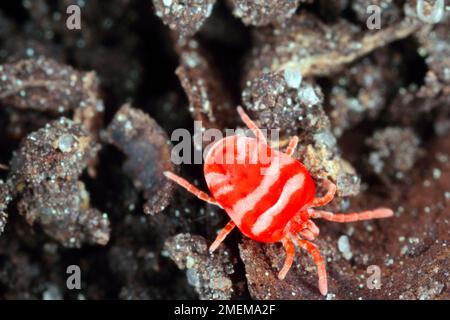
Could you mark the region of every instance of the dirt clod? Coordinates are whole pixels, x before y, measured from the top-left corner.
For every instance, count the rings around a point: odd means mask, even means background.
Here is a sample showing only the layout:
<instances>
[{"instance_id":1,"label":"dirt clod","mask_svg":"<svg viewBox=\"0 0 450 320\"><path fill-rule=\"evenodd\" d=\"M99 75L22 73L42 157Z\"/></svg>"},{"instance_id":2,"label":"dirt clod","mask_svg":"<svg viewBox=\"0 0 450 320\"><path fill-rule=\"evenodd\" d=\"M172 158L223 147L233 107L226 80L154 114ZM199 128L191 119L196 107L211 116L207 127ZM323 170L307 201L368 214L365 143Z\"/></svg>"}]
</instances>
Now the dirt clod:
<instances>
[{"instance_id":1,"label":"dirt clod","mask_svg":"<svg viewBox=\"0 0 450 320\"><path fill-rule=\"evenodd\" d=\"M18 152L14 154L10 164L10 171L7 182L11 187L15 196L20 196L18 207L19 213L24 216L29 224L39 223L45 232L65 246L72 247L80 247L82 243L96 243L104 245L108 242L110 233L108 215L90 207L89 195L83 182L78 179L91 160L95 158L99 147L80 125L66 118L60 118L59 120L49 123L43 128L30 134L23 142Z\"/></svg>"},{"instance_id":2,"label":"dirt clod","mask_svg":"<svg viewBox=\"0 0 450 320\"><path fill-rule=\"evenodd\" d=\"M107 140L121 150L128 157L123 166L124 172L133 180L134 186L138 189L143 191L146 202L144 205L144 212L148 214L154 214L164 210L169 203L171 196L172 187L171 183L163 176L163 172L167 170L173 170L173 166L170 159L170 143L165 133L154 120L140 110L133 108L129 105L124 105L116 114L107 131Z\"/></svg>"},{"instance_id":3,"label":"dirt clod","mask_svg":"<svg viewBox=\"0 0 450 320\"><path fill-rule=\"evenodd\" d=\"M185 270L188 283L193 286L199 295L199 299L230 299L233 295L233 283L230 277L234 272L234 260L230 252L222 247L217 250L217 252L210 254L208 250L208 244L206 240L200 236L187 234L178 234L177 236L170 238L166 242L166 249L171 259L177 264L178 268Z\"/></svg>"}]
</instances>

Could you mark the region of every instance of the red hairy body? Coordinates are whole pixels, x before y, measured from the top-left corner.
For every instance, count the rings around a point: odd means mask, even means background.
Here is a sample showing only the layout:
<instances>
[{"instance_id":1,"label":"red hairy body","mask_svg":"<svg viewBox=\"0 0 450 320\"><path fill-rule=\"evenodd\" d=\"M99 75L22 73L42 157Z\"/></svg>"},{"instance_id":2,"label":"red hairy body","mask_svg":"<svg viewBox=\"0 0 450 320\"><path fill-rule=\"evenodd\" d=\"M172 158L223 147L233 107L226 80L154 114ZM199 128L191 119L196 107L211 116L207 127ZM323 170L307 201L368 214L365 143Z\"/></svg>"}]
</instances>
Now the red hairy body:
<instances>
[{"instance_id":1,"label":"red hairy body","mask_svg":"<svg viewBox=\"0 0 450 320\"><path fill-rule=\"evenodd\" d=\"M239 106L238 111L242 119L256 137L231 136L215 142L206 156L204 168L205 179L212 196L198 189L187 181L171 172L165 172L166 176L202 200L222 207L232 220L220 231L210 248L211 252L215 250L236 225L244 235L254 240L262 242L281 242L286 252L285 262L278 275L280 279L284 278L292 265L295 252L294 242L300 248L307 250L312 256L318 270L320 292L325 295L328 290L325 263L318 250L311 242L319 233L319 229L311 219L320 218L336 222L348 222L389 217L393 215L392 210L385 208L345 214L313 209L325 205L335 197L336 185L325 179L324 184L328 191L323 197L316 197L316 189L313 180L306 167L292 156L298 141L297 137L292 137L285 153L270 148L262 133Z\"/></svg>"},{"instance_id":2,"label":"red hairy body","mask_svg":"<svg viewBox=\"0 0 450 320\"><path fill-rule=\"evenodd\" d=\"M314 199L315 193L314 182L306 168L297 160L286 154L272 149L264 144L259 144L257 139L239 136L232 136L221 140L214 144L210 150L206 159L204 167L205 180L215 200L220 204L243 234L255 240L263 242L278 242L286 235L289 221L302 210ZM231 153L234 161L221 161L222 155Z\"/></svg>"}]
</instances>

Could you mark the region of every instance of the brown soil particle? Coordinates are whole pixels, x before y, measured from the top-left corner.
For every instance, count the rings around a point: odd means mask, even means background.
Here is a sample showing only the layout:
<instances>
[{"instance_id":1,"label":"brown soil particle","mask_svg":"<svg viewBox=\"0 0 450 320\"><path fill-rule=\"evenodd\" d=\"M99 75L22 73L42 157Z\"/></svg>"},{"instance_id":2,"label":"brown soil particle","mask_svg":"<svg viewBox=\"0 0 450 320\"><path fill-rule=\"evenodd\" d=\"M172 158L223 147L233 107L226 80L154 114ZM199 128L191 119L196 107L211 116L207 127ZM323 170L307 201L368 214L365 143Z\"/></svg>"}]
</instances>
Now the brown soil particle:
<instances>
[{"instance_id":1,"label":"brown soil particle","mask_svg":"<svg viewBox=\"0 0 450 320\"><path fill-rule=\"evenodd\" d=\"M259 119L260 127L279 130L281 146L292 135L299 135L300 141L296 157L303 161L316 179L331 179L337 183L339 194L343 196L354 195L359 192L359 179L355 171L350 164L340 157L336 138L331 132L330 122L323 109L323 94L320 87L302 78L301 74L295 69L287 68L275 74L271 73L264 74L252 81L247 81L246 87L242 93L242 99L247 109Z\"/></svg>"},{"instance_id":2,"label":"brown soil particle","mask_svg":"<svg viewBox=\"0 0 450 320\"><path fill-rule=\"evenodd\" d=\"M75 119L85 124L86 129L96 135L101 125L102 114L104 110L103 102L99 97L98 79L95 72L79 72L69 66L60 64L53 60L41 57L36 59L27 59L8 64L0 65L0 100L7 105L22 109L28 109L57 114L66 114L72 110Z\"/></svg>"},{"instance_id":3,"label":"brown soil particle","mask_svg":"<svg viewBox=\"0 0 450 320\"><path fill-rule=\"evenodd\" d=\"M262 26L272 23L279 23L284 21L291 17L295 12L301 0L285 0L279 1L275 0L261 1L229 0L233 9L233 15L241 19L245 25Z\"/></svg>"},{"instance_id":4,"label":"brown soil particle","mask_svg":"<svg viewBox=\"0 0 450 320\"><path fill-rule=\"evenodd\" d=\"M90 207L89 195L83 183L78 180L83 171L91 160L95 158L99 147L79 124L65 118L60 119L47 124L44 128L32 133L25 138L20 147L11 160L8 181L12 186L14 194L21 196L18 205L19 213L23 215L31 225L37 222L43 227L44 231L65 246L78 247L84 242L91 243L106 244L109 239L109 223L108 216Z\"/></svg>"},{"instance_id":5,"label":"brown soil particle","mask_svg":"<svg viewBox=\"0 0 450 320\"><path fill-rule=\"evenodd\" d=\"M396 71L400 65L401 57L394 52L388 52L381 50L349 66L346 70L335 77L330 78L333 84L328 99L326 107L328 111L332 125L334 134L339 137L346 131L355 127L364 120L375 120L386 106L389 100L396 92L401 85L401 78Z\"/></svg>"},{"instance_id":6,"label":"brown soil particle","mask_svg":"<svg viewBox=\"0 0 450 320\"><path fill-rule=\"evenodd\" d=\"M128 157L123 166L124 171L133 181L134 185L138 190L142 190L146 201L144 205L144 212L148 214L154 214L164 210L169 203L171 198L172 184L162 175L163 171L174 169L170 157L170 143L165 133L154 120L140 110L134 108L127 104L123 106L116 114L107 131L107 140L121 150Z\"/></svg>"},{"instance_id":7,"label":"brown soil particle","mask_svg":"<svg viewBox=\"0 0 450 320\"><path fill-rule=\"evenodd\" d=\"M7 64L0 66L1 79L2 83L0 97L4 103L15 106L18 108L31 108L36 110L57 113L63 113L68 110L73 110L87 103L89 99L89 92L92 96L96 90L97 84L94 73L84 73L76 71L71 67L62 65L53 60L43 58L22 60L15 63Z\"/></svg>"},{"instance_id":8,"label":"brown soil particle","mask_svg":"<svg viewBox=\"0 0 450 320\"><path fill-rule=\"evenodd\" d=\"M180 64L175 72L178 77L188 99L189 103L189 110L194 120L201 121L201 125L205 128L212 128L221 129L229 127L234 121L235 117L230 114L234 111L231 96L220 79L219 72L214 66L213 62L209 59L196 40L190 40L187 44L180 49Z\"/></svg>"},{"instance_id":9,"label":"brown soil particle","mask_svg":"<svg viewBox=\"0 0 450 320\"><path fill-rule=\"evenodd\" d=\"M367 144L374 149L369 155L369 160L368 160L372 170L377 174L383 176L394 176L398 178L404 177L407 172L412 169L416 160L421 153L419 146L419 139L410 128L389 127L375 132L371 138L367 140Z\"/></svg>"},{"instance_id":10,"label":"brown soil particle","mask_svg":"<svg viewBox=\"0 0 450 320\"><path fill-rule=\"evenodd\" d=\"M186 1L174 0L153 0L156 15L161 18L164 23L172 30L176 31L180 37L184 37L191 36L197 32L201 27L206 19L210 16L216 0L190 0Z\"/></svg>"},{"instance_id":11,"label":"brown soil particle","mask_svg":"<svg viewBox=\"0 0 450 320\"><path fill-rule=\"evenodd\" d=\"M323 95L320 88L316 85L307 81L303 80L301 75L297 70L288 68L280 72L264 74L252 80L247 81L246 86L242 93L242 99L247 110L251 111L260 121L260 127L265 128L276 128L281 130L283 134L292 135L302 131L311 132L315 132L330 125L322 107Z\"/></svg>"},{"instance_id":12,"label":"brown soil particle","mask_svg":"<svg viewBox=\"0 0 450 320\"><path fill-rule=\"evenodd\" d=\"M230 277L234 272L234 260L228 250L221 247L217 252L210 254L208 250L208 244L206 240L200 236L188 234L178 234L177 236L170 238L166 241L166 249L170 258L175 262L180 269L186 270L187 281L193 286L199 295L199 299L230 299L233 294L233 283Z\"/></svg>"},{"instance_id":13,"label":"brown soil particle","mask_svg":"<svg viewBox=\"0 0 450 320\"><path fill-rule=\"evenodd\" d=\"M421 28L422 24L419 20L409 17L394 25L383 29L376 33L362 32L360 28L345 21L341 20L332 25L325 24L316 17L305 12L300 13L288 21L286 25L272 29L266 28L257 29L254 33L255 43L248 60L246 79L251 79L260 73L272 72L285 69L286 67L297 68L304 77L329 75L343 69L347 64L393 41L405 38Z\"/></svg>"}]
</instances>

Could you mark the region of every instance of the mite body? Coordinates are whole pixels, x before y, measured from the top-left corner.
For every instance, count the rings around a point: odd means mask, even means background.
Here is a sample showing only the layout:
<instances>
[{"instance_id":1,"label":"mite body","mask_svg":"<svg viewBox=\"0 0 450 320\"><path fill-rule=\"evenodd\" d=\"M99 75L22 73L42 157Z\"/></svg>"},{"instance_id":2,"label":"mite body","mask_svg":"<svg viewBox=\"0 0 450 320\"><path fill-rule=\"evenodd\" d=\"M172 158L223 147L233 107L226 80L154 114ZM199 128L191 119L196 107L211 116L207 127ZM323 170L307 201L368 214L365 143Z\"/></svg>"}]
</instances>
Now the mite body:
<instances>
[{"instance_id":1,"label":"mite body","mask_svg":"<svg viewBox=\"0 0 450 320\"><path fill-rule=\"evenodd\" d=\"M278 277L283 280L292 265L295 252L294 242L311 254L318 269L319 289L324 296L327 292L327 280L325 264L318 250L311 242L319 233L319 229L311 219L320 218L337 222L348 222L389 217L393 214L392 210L383 208L355 213L339 214L313 209L328 204L333 198L337 187L328 180L323 181L328 191L323 197L316 197L316 190L314 182L306 167L292 156L298 142L298 137L292 137L286 151L282 152L269 147L263 134L249 118L239 106L238 111L243 121L257 138L233 136L222 139L214 143L205 158L204 171L205 179L212 196L200 190L182 178L170 172L165 172L166 176L203 200L222 207L232 220L220 231L210 248L211 252L215 250L230 232L237 226L245 236L260 242L281 242L286 251L286 258Z\"/></svg>"},{"instance_id":2,"label":"mite body","mask_svg":"<svg viewBox=\"0 0 450 320\"><path fill-rule=\"evenodd\" d=\"M307 219L307 215L299 214L305 210L305 206L313 200L315 195L315 188L313 180L307 170L300 162L289 155L272 149L266 145L258 143L257 139L239 136L233 136L221 140L212 146L205 161L204 169L205 179L213 197L229 215L232 221L241 231L244 235L258 241L265 242L277 242L284 238L289 231L291 220L296 216L302 219ZM234 161L221 161L232 147L236 146L233 151Z\"/></svg>"}]
</instances>

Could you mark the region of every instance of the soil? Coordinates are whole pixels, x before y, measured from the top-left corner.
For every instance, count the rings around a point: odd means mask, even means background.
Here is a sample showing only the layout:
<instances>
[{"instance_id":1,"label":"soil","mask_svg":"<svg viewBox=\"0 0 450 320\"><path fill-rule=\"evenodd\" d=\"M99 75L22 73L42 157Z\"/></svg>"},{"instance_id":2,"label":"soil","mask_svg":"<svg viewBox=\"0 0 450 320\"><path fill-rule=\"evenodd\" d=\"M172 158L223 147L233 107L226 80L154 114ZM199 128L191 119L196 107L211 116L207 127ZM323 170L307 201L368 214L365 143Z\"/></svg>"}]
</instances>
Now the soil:
<instances>
[{"instance_id":1,"label":"soil","mask_svg":"<svg viewBox=\"0 0 450 320\"><path fill-rule=\"evenodd\" d=\"M447 7L440 21L431 25L416 14L416 0L263 1L253 5L239 0L180 1L176 0L49 1L2 1L0 13L0 299L450 299L450 13ZM322 194L321 180L329 179L337 185L337 197L325 208L335 212L351 212L383 206L394 209L393 218L345 224L317 221L321 233L314 242L326 261L330 292L322 297L318 289L316 268L309 255L298 248L293 266L283 281L277 278L285 257L282 245L259 243L234 230L216 252L210 255L208 247L229 218L222 209L200 201L163 177L163 171L172 170L206 191L201 164L174 164L171 156L177 141L169 139L176 128L194 134L194 120L201 121L204 128L221 130L243 127L235 108L241 104L261 128L279 129L280 139L273 148L285 148L291 135L299 135L300 143L294 155L306 165ZM380 30L369 30L366 23L369 3L383 7ZM68 5L79 5L81 12L81 29L69 30L66 25ZM73 264L81 267L81 289L67 289L67 268ZM431 16L434 0L423 0L425 13ZM196 139L192 150L207 146L207 142ZM381 276L373 283L375 273Z\"/></svg>"}]
</instances>

